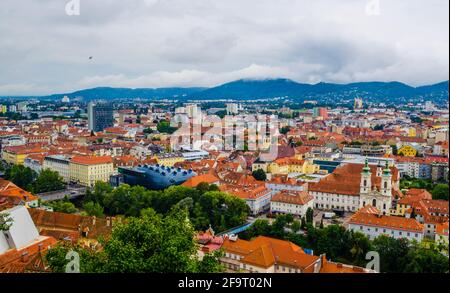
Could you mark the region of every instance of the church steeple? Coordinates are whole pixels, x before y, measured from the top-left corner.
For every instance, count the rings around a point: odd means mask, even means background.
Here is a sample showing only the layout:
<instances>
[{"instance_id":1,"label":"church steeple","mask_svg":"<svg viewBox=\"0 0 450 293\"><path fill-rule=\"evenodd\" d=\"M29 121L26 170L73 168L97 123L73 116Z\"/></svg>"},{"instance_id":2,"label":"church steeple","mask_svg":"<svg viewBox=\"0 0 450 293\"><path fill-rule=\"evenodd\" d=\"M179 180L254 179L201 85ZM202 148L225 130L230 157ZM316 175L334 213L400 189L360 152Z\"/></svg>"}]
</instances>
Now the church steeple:
<instances>
[{"instance_id":1,"label":"church steeple","mask_svg":"<svg viewBox=\"0 0 450 293\"><path fill-rule=\"evenodd\" d=\"M379 161L377 166L376 175L377 177L381 177L382 175L382 166L383 168L381 161Z\"/></svg>"},{"instance_id":2,"label":"church steeple","mask_svg":"<svg viewBox=\"0 0 450 293\"><path fill-rule=\"evenodd\" d=\"M360 190L360 194L368 194L371 190L371 183L372 185L371 178L371 170L368 164L368 158L366 158L364 167L363 167L361 175Z\"/></svg>"},{"instance_id":3,"label":"church steeple","mask_svg":"<svg viewBox=\"0 0 450 293\"><path fill-rule=\"evenodd\" d=\"M386 161L386 166L383 172L381 183L381 193L386 196L389 196L389 198L392 194L392 176L388 161Z\"/></svg>"}]
</instances>

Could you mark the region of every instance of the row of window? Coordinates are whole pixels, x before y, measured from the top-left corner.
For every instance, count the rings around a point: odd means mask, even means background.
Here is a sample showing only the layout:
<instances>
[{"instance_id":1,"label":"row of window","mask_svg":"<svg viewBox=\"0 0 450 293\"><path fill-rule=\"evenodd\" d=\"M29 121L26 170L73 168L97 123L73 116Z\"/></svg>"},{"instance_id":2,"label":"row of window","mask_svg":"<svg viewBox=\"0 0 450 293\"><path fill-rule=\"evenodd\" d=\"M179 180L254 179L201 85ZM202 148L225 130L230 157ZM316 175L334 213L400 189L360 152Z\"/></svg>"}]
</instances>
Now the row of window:
<instances>
[{"instance_id":1,"label":"row of window","mask_svg":"<svg viewBox=\"0 0 450 293\"><path fill-rule=\"evenodd\" d=\"M398 235L403 236L404 234L404 232L402 231L398 231ZM413 237L418 238L419 236L419 234L417 233L412 233L414 234ZM386 231L388 230L383 228L382 231L382 233L389 233L389 232ZM406 236L409 237L411 237L411 233L410 232L406 232ZM395 233L395 230L390 230L390 233L392 235L396 234ZM376 232L378 232L382 229L376 228L374 228L375 233ZM371 228L369 227L367 227L366 231L369 232L371 231ZM360 230L363 231L364 229L364 227L362 226L360 226Z\"/></svg>"}]
</instances>

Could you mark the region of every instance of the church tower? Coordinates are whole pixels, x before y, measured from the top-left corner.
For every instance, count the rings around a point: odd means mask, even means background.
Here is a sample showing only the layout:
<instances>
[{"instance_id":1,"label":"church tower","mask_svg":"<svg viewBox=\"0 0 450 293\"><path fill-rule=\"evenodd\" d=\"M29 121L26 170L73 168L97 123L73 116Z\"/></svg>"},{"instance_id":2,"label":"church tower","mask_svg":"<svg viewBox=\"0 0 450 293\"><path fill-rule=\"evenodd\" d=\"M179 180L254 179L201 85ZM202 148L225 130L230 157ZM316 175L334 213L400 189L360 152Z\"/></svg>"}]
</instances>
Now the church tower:
<instances>
[{"instance_id":1,"label":"church tower","mask_svg":"<svg viewBox=\"0 0 450 293\"><path fill-rule=\"evenodd\" d=\"M391 171L389 167L388 161L386 161L386 166L384 170L383 171L381 183L381 191L382 195L389 197L393 196L392 195L392 176Z\"/></svg>"},{"instance_id":2,"label":"church tower","mask_svg":"<svg viewBox=\"0 0 450 293\"><path fill-rule=\"evenodd\" d=\"M371 191L372 182L371 181L371 172L370 168L368 164L368 160L367 157L365 161L365 165L363 168L361 175L360 190L360 194L369 194Z\"/></svg>"},{"instance_id":3,"label":"church tower","mask_svg":"<svg viewBox=\"0 0 450 293\"><path fill-rule=\"evenodd\" d=\"M377 166L376 175L377 177L381 177L382 175L382 166L381 161L379 161Z\"/></svg>"}]
</instances>

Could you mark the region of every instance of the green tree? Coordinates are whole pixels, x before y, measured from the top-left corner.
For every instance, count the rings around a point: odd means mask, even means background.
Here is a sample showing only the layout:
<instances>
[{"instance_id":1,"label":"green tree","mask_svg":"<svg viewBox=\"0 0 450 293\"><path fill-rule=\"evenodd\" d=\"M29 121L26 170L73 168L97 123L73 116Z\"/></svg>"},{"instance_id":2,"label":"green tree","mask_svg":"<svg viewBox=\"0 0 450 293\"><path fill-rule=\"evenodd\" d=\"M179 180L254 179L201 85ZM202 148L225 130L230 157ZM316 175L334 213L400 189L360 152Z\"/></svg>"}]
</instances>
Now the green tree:
<instances>
[{"instance_id":1,"label":"green tree","mask_svg":"<svg viewBox=\"0 0 450 293\"><path fill-rule=\"evenodd\" d=\"M78 212L78 210L73 203L69 201L69 200L67 196L62 200L53 201L49 202L47 202L44 204L53 208L54 212L59 212L64 213L73 214Z\"/></svg>"},{"instance_id":2,"label":"green tree","mask_svg":"<svg viewBox=\"0 0 450 293\"><path fill-rule=\"evenodd\" d=\"M200 273L221 273L225 271L225 268L218 260L225 255L223 250L217 250L213 252L205 254L202 260L198 262L198 267L197 272Z\"/></svg>"},{"instance_id":3,"label":"green tree","mask_svg":"<svg viewBox=\"0 0 450 293\"><path fill-rule=\"evenodd\" d=\"M169 122L167 121L162 121L157 124L157 130L161 133L165 133L170 134L174 133L177 129L176 127L171 127Z\"/></svg>"},{"instance_id":4,"label":"green tree","mask_svg":"<svg viewBox=\"0 0 450 293\"><path fill-rule=\"evenodd\" d=\"M409 249L407 256L408 261L405 264L405 266L402 270L402 272L411 273L448 273L449 265L448 258L440 253L440 252L433 249L424 248L414 243Z\"/></svg>"},{"instance_id":5,"label":"green tree","mask_svg":"<svg viewBox=\"0 0 450 293\"><path fill-rule=\"evenodd\" d=\"M284 135L285 135L289 132L291 128L288 126L284 126L286 127L282 127L280 130L280 133Z\"/></svg>"},{"instance_id":6,"label":"green tree","mask_svg":"<svg viewBox=\"0 0 450 293\"><path fill-rule=\"evenodd\" d=\"M314 217L314 212L312 208L308 208L306 212L306 222L309 223L313 223Z\"/></svg>"},{"instance_id":7,"label":"green tree","mask_svg":"<svg viewBox=\"0 0 450 293\"><path fill-rule=\"evenodd\" d=\"M405 266L408 261L407 257L409 249L409 242L405 239L396 239L383 235L376 238L373 242L373 249L380 254L380 268L382 272L393 273L398 273L402 272Z\"/></svg>"},{"instance_id":8,"label":"green tree","mask_svg":"<svg viewBox=\"0 0 450 293\"><path fill-rule=\"evenodd\" d=\"M291 225L291 228L294 233L298 233L296 232L300 231L301 227L301 225L300 221L296 220L295 219Z\"/></svg>"},{"instance_id":9,"label":"green tree","mask_svg":"<svg viewBox=\"0 0 450 293\"><path fill-rule=\"evenodd\" d=\"M41 193L59 190L61 190L65 188L65 184L62 177L56 172L49 169L45 169L41 171L41 173L37 177L33 184L33 192L37 193Z\"/></svg>"},{"instance_id":10,"label":"green tree","mask_svg":"<svg viewBox=\"0 0 450 293\"><path fill-rule=\"evenodd\" d=\"M433 197L433 199L437 199L449 201L449 185L447 184L436 184L432 190L431 193Z\"/></svg>"},{"instance_id":11,"label":"green tree","mask_svg":"<svg viewBox=\"0 0 450 293\"><path fill-rule=\"evenodd\" d=\"M0 213L0 231L8 231L12 225L13 221L9 214L5 213Z\"/></svg>"},{"instance_id":12,"label":"green tree","mask_svg":"<svg viewBox=\"0 0 450 293\"><path fill-rule=\"evenodd\" d=\"M259 169L254 171L253 170L252 175L256 180L261 181L265 181L267 178L267 176L263 169Z\"/></svg>"},{"instance_id":13,"label":"green tree","mask_svg":"<svg viewBox=\"0 0 450 293\"><path fill-rule=\"evenodd\" d=\"M394 144L395 145L390 145L390 146L392 149L392 154L394 155L398 155L398 149L396 145Z\"/></svg>"},{"instance_id":14,"label":"green tree","mask_svg":"<svg viewBox=\"0 0 450 293\"><path fill-rule=\"evenodd\" d=\"M32 184L36 176L36 173L31 169L22 165L13 165L11 168L7 169L5 173L5 177L6 179L11 181L18 186L26 190L31 191L33 190Z\"/></svg>"},{"instance_id":15,"label":"green tree","mask_svg":"<svg viewBox=\"0 0 450 293\"><path fill-rule=\"evenodd\" d=\"M64 261L66 253L69 249L74 249L80 253L80 272L133 273L143 273L147 272L162 273L173 273L222 272L223 268L220 264L218 258L222 255L220 251L207 255L200 261L197 257L197 245L194 239L194 230L189 220L187 210L176 208L170 212L167 216L163 216L149 209L142 213L141 218L127 218L125 222L115 225L110 238L102 243L103 251L93 253L90 249L78 247L68 247L60 246L50 249L46 258L53 272L62 272L67 261Z\"/></svg>"},{"instance_id":16,"label":"green tree","mask_svg":"<svg viewBox=\"0 0 450 293\"><path fill-rule=\"evenodd\" d=\"M90 216L103 217L104 215L104 210L102 206L98 203L95 203L91 201L83 203L83 207L84 211Z\"/></svg>"}]
</instances>

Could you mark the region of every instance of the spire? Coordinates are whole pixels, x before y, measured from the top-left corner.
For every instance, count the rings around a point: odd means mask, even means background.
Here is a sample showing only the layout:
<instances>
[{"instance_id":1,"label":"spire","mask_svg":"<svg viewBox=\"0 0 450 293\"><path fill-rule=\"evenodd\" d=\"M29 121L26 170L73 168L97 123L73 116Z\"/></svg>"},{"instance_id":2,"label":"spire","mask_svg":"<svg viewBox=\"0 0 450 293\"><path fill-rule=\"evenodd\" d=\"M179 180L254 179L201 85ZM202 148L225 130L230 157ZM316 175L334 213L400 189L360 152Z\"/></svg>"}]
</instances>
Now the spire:
<instances>
[{"instance_id":1,"label":"spire","mask_svg":"<svg viewBox=\"0 0 450 293\"><path fill-rule=\"evenodd\" d=\"M386 165L384 171L383 169L383 174L389 176L391 175L391 170L390 170L388 161L386 159Z\"/></svg>"},{"instance_id":2,"label":"spire","mask_svg":"<svg viewBox=\"0 0 450 293\"><path fill-rule=\"evenodd\" d=\"M370 173L370 168L368 164L368 158L366 157L365 161L365 165L363 169L363 173Z\"/></svg>"}]
</instances>

